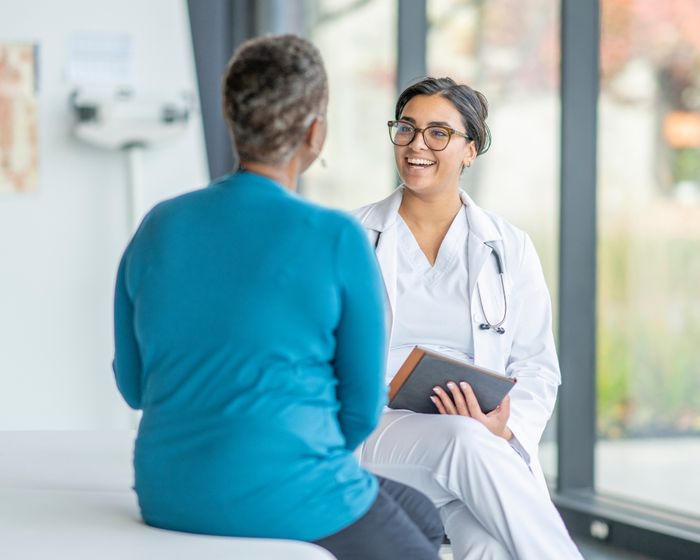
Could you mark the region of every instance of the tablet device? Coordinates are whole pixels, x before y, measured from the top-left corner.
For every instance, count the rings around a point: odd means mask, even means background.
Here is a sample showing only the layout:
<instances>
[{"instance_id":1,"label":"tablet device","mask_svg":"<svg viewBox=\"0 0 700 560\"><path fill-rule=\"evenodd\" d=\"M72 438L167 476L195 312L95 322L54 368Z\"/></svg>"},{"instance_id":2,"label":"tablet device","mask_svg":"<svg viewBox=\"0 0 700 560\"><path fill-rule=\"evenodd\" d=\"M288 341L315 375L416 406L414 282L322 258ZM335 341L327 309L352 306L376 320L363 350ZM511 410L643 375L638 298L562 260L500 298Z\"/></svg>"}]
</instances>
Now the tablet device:
<instances>
[{"instance_id":1,"label":"tablet device","mask_svg":"<svg viewBox=\"0 0 700 560\"><path fill-rule=\"evenodd\" d=\"M483 412L487 413L494 410L517 382L516 378L510 378L490 370L417 346L413 349L392 380L389 389L389 407L393 409L404 409L422 413L439 413L430 396L434 396L433 387L440 386L450 393L446 386L448 380L456 383L467 382L473 390Z\"/></svg>"}]
</instances>

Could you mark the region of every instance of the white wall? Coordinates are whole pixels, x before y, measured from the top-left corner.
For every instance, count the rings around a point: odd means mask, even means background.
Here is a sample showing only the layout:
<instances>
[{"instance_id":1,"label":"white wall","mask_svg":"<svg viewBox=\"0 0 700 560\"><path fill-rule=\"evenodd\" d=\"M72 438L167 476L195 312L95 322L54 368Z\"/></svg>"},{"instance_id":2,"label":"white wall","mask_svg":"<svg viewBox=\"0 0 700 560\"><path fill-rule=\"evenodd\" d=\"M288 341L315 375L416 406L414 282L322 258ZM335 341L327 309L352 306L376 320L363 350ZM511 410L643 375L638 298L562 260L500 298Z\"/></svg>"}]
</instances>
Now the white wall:
<instances>
[{"instance_id":1,"label":"white wall","mask_svg":"<svg viewBox=\"0 0 700 560\"><path fill-rule=\"evenodd\" d=\"M126 168L123 154L104 151L76 142L71 136L68 97L73 85L67 81L66 69L70 40L76 33L126 33L133 38L135 88L167 93L186 90L197 93L186 0L21 0L0 0L0 41L34 41L40 45L40 181L36 193L0 195L0 429L79 429L127 427L133 418L116 391L111 370L112 344L112 291L118 259L128 239L126 185ZM185 134L147 152L143 167L146 204L206 184L207 176L201 120L197 110Z\"/></svg>"}]
</instances>

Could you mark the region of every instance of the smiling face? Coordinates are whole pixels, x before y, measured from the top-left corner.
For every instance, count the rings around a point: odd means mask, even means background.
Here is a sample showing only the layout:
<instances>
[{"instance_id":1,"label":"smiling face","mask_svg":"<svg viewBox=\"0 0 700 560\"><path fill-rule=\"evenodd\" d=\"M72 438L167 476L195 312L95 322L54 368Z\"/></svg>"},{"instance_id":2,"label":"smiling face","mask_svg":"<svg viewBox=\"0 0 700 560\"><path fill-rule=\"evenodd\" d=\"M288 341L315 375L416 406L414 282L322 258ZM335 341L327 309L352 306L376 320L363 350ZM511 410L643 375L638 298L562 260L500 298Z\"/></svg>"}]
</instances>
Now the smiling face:
<instances>
[{"instance_id":1,"label":"smiling face","mask_svg":"<svg viewBox=\"0 0 700 560\"><path fill-rule=\"evenodd\" d=\"M475 143L457 135L452 135L449 143L443 151L432 151L425 143L421 133L417 133L411 143L406 146L394 146L397 169L402 180L408 189L418 194L429 194L459 189L460 170L476 157ZM451 101L440 95L416 95L407 102L399 119L409 123L418 128L423 128L433 125L440 125L462 132L466 132L460 113Z\"/></svg>"}]
</instances>

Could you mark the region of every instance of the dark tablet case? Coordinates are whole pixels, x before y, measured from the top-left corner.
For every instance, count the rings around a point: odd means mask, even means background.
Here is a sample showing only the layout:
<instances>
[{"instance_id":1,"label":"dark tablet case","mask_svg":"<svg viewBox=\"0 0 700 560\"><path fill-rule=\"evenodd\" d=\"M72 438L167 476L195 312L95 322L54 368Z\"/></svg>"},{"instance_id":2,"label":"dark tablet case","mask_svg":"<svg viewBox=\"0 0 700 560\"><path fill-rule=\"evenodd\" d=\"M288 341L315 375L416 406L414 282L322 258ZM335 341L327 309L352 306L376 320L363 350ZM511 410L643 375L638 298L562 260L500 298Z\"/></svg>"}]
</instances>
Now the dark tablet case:
<instances>
[{"instance_id":1,"label":"dark tablet case","mask_svg":"<svg viewBox=\"0 0 700 560\"><path fill-rule=\"evenodd\" d=\"M415 347L409 355L391 382L389 392L389 407L393 409L405 409L422 413L439 413L429 397L435 394L432 387L440 386L448 392L446 385L448 381L459 382L465 381L471 386L483 412L488 413L497 407L516 383L516 379L506 377L490 370L462 362L421 347Z\"/></svg>"}]
</instances>

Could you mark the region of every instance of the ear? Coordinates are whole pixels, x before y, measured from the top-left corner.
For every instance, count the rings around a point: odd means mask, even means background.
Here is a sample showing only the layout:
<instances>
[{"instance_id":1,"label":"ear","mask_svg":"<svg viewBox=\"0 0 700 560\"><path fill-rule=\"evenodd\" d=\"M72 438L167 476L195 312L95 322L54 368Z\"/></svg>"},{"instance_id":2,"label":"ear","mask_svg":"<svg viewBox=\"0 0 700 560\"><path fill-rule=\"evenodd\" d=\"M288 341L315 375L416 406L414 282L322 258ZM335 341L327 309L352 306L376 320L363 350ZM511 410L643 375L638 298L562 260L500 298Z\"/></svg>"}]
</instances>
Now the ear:
<instances>
[{"instance_id":1,"label":"ear","mask_svg":"<svg viewBox=\"0 0 700 560\"><path fill-rule=\"evenodd\" d=\"M470 167L473 161L477 156L477 152L475 142L472 140L467 144L463 161L463 167Z\"/></svg>"},{"instance_id":2,"label":"ear","mask_svg":"<svg viewBox=\"0 0 700 560\"><path fill-rule=\"evenodd\" d=\"M320 115L317 115L308 128L306 134L305 142L310 149L312 153L317 154L321 151L325 140L324 117Z\"/></svg>"}]
</instances>

